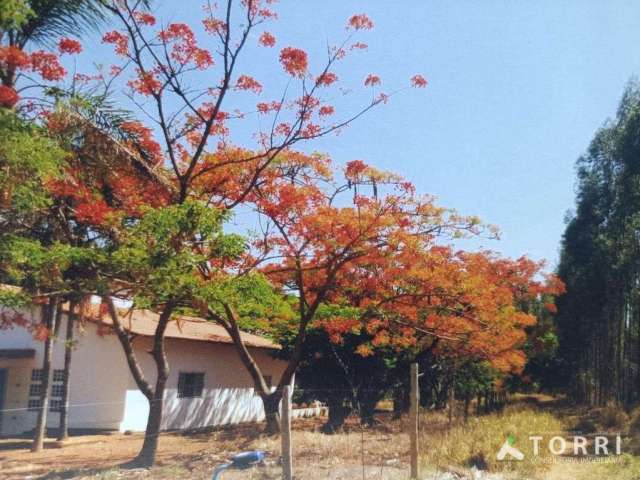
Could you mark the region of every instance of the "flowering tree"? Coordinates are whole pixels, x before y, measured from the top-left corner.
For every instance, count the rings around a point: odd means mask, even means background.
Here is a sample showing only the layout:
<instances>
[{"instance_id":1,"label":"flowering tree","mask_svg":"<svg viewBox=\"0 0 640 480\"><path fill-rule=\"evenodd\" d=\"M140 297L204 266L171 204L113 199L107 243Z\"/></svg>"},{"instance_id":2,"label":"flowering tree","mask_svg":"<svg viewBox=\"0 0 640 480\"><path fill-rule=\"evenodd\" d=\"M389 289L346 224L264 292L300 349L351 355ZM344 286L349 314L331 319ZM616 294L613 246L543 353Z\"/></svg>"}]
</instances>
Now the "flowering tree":
<instances>
[{"instance_id":1,"label":"flowering tree","mask_svg":"<svg viewBox=\"0 0 640 480\"><path fill-rule=\"evenodd\" d=\"M119 21L118 29L104 33L103 42L113 46L117 61L107 69L94 73L76 75L76 80L103 89L105 96L117 91L125 95L133 109L134 120L114 121L107 126L118 134L119 144L136 160L127 164L144 169L145 186L137 182L141 177L107 169L96 179L83 177L82 169L71 171L57 193L68 198L77 220L108 241L115 253L110 259L109 274L101 276L100 291L128 360L132 375L151 405L143 447L135 463L149 465L155 460L168 364L164 349L164 332L173 315L185 308L200 307L228 286L227 275L241 283L246 278L236 274L245 265L234 255L219 247L221 223L233 207L246 204L260 186L277 181L286 172L278 165L282 157L305 162L305 156L293 151L294 145L336 132L389 98L387 94L375 94L357 111L339 118L335 108L323 98L338 87L338 78L332 68L348 54L367 47L353 37L374 25L365 15L354 15L349 21L347 39L328 49L327 60L315 72L305 50L288 45L280 49L276 59L289 79L286 86L275 98L263 98L263 81L239 70L239 60L248 43L256 41L268 51L276 46L276 38L262 27L277 17L270 0L226 1L218 11L212 4L205 7L201 33L192 25L175 23L159 26L156 18L146 10L143 2L131 0L103 1L102 5ZM128 335L121 324L111 297L133 295L134 307L154 308L160 315L153 348L157 379L153 387L144 379ZM238 122L247 123L257 118L253 146L234 144L233 127ZM154 249L141 249L134 239L145 238L163 250L162 268L151 268ZM248 109L233 108L233 97L242 98L256 94L255 106ZM419 74L411 78L410 85L423 88L427 82ZM117 251L134 251L141 256L119 255ZM366 81L366 88L375 87L379 82ZM124 269L125 260L139 262ZM186 255L191 261L179 265ZM213 243L206 244L201 238L209 238Z\"/></svg>"},{"instance_id":2,"label":"flowering tree","mask_svg":"<svg viewBox=\"0 0 640 480\"><path fill-rule=\"evenodd\" d=\"M307 331L316 317L318 309L325 303L342 303L355 288L354 276L373 267L386 278L397 273L399 269L386 269L399 261L398 257L405 254L406 243L432 249L439 238L470 232L476 233L481 229L476 218L466 218L434 205L432 199L416 196L412 185L398 176L378 171L360 161L350 162L345 169L343 182L334 181L330 162L325 157L297 155L280 157L278 164L283 173L262 184L252 192L248 199L262 217L263 233L256 241L240 272L257 268L284 293L294 294L296 301L296 315L290 327L294 332L288 364L273 393L267 386L258 366L240 339L239 319L228 296L208 300L215 307L209 309L210 318L218 322L230 333L245 365L254 379L255 387L263 399L270 429L277 429L277 413L284 386L290 383L301 359ZM327 327L335 331L348 327L348 319L333 317ZM378 280L374 277L368 283L366 292L380 296ZM362 189L373 189L374 196L365 196Z\"/></svg>"}]
</instances>

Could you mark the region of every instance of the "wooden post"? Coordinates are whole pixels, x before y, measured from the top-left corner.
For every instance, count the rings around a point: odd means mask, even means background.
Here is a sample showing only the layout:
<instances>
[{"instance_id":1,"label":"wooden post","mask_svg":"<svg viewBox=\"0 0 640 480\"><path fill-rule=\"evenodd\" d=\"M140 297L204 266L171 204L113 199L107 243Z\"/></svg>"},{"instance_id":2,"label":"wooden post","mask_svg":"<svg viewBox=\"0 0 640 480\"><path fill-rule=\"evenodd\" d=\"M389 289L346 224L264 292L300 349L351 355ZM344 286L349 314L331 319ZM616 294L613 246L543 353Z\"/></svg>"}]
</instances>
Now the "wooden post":
<instances>
[{"instance_id":1,"label":"wooden post","mask_svg":"<svg viewBox=\"0 0 640 480\"><path fill-rule=\"evenodd\" d=\"M453 419L455 401L454 388L453 384L449 387L448 396L448 423L450 427Z\"/></svg>"},{"instance_id":2,"label":"wooden post","mask_svg":"<svg viewBox=\"0 0 640 480\"><path fill-rule=\"evenodd\" d=\"M410 382L411 386L410 411L410 445L411 467L411 480L418 479L419 472L418 461L418 445L419 401L418 364L414 362L411 366Z\"/></svg>"},{"instance_id":3,"label":"wooden post","mask_svg":"<svg viewBox=\"0 0 640 480\"><path fill-rule=\"evenodd\" d=\"M281 424L281 450L283 474L283 480L293 480L292 455L291 432L291 385L286 385L283 390Z\"/></svg>"}]
</instances>

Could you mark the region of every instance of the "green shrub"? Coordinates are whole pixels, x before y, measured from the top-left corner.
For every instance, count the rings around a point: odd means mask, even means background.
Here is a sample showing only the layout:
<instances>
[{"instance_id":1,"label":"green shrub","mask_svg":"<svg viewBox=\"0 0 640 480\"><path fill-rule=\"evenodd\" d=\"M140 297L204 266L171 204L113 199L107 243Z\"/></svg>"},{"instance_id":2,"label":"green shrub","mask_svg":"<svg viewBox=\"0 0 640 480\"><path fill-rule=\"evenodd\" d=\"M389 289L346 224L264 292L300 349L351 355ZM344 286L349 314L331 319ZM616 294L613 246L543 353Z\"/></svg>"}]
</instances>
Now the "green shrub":
<instances>
[{"instance_id":1,"label":"green shrub","mask_svg":"<svg viewBox=\"0 0 640 480\"><path fill-rule=\"evenodd\" d=\"M602 409L599 413L599 417L600 423L604 429L613 429L621 431L626 429L629 419L628 415L619 407L608 406Z\"/></svg>"},{"instance_id":2,"label":"green shrub","mask_svg":"<svg viewBox=\"0 0 640 480\"><path fill-rule=\"evenodd\" d=\"M636 436L640 435L640 407L637 407L630 413L629 432L630 435Z\"/></svg>"},{"instance_id":3,"label":"green shrub","mask_svg":"<svg viewBox=\"0 0 640 480\"><path fill-rule=\"evenodd\" d=\"M587 417L583 417L578 420L573 430L577 433L586 434L595 433L598 429L596 422L591 418Z\"/></svg>"}]
</instances>

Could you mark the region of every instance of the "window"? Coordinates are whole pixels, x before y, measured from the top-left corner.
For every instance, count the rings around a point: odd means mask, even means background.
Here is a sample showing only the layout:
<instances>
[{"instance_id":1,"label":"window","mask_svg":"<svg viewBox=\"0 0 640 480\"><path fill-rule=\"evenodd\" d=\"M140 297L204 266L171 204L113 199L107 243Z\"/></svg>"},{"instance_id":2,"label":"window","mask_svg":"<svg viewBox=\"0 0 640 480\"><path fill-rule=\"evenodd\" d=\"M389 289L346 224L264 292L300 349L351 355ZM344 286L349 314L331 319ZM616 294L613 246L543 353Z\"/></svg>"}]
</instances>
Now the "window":
<instances>
[{"instance_id":1,"label":"window","mask_svg":"<svg viewBox=\"0 0 640 480\"><path fill-rule=\"evenodd\" d=\"M201 397L202 395L204 384L204 372L180 372L178 382L178 398L186 398Z\"/></svg>"},{"instance_id":2,"label":"window","mask_svg":"<svg viewBox=\"0 0 640 480\"><path fill-rule=\"evenodd\" d=\"M62 400L64 391L63 384L65 373L63 369L55 369L53 373L50 393L49 408L51 412L61 412ZM38 411L41 407L40 397L42 393L42 387L43 373L42 369L33 369L31 373L31 379L32 383L29 387L28 410L31 411Z\"/></svg>"},{"instance_id":3,"label":"window","mask_svg":"<svg viewBox=\"0 0 640 480\"><path fill-rule=\"evenodd\" d=\"M51 390L51 397L57 397L61 398L63 395L64 388L62 384L53 384Z\"/></svg>"},{"instance_id":4,"label":"window","mask_svg":"<svg viewBox=\"0 0 640 480\"><path fill-rule=\"evenodd\" d=\"M31 384L29 390L29 396L32 397L39 397L41 394L42 388L41 384Z\"/></svg>"}]
</instances>

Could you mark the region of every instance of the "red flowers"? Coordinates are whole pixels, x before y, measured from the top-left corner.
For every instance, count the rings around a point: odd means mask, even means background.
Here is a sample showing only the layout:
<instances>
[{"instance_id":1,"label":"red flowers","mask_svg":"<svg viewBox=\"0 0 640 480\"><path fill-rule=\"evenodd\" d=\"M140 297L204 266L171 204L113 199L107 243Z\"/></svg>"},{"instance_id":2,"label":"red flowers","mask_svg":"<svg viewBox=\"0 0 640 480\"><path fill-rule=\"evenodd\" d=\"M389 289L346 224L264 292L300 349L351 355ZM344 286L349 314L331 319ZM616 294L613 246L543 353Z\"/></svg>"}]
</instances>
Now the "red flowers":
<instances>
[{"instance_id":1,"label":"red flowers","mask_svg":"<svg viewBox=\"0 0 640 480\"><path fill-rule=\"evenodd\" d=\"M368 166L361 160L353 160L348 162L345 170L345 176L348 178L354 178L359 174L367 170Z\"/></svg>"},{"instance_id":2,"label":"red flowers","mask_svg":"<svg viewBox=\"0 0 640 480\"><path fill-rule=\"evenodd\" d=\"M0 47L0 62L7 68L13 69L24 68L30 66L29 56L24 52L20 49L14 46L8 46L6 47Z\"/></svg>"},{"instance_id":3,"label":"red flowers","mask_svg":"<svg viewBox=\"0 0 640 480\"><path fill-rule=\"evenodd\" d=\"M12 88L0 84L0 107L11 108L18 102L20 98L16 91Z\"/></svg>"},{"instance_id":4,"label":"red flowers","mask_svg":"<svg viewBox=\"0 0 640 480\"><path fill-rule=\"evenodd\" d=\"M155 25L156 21L156 20L154 16L147 12L135 12L134 15L135 20L139 23L142 24L151 26Z\"/></svg>"},{"instance_id":5,"label":"red flowers","mask_svg":"<svg viewBox=\"0 0 640 480\"><path fill-rule=\"evenodd\" d=\"M286 47L280 51L280 61L285 71L295 77L302 78L306 73L308 66L308 61L307 54L303 50L291 47Z\"/></svg>"},{"instance_id":6,"label":"red flowers","mask_svg":"<svg viewBox=\"0 0 640 480\"><path fill-rule=\"evenodd\" d=\"M364 84L366 86L371 86L380 85L381 81L380 77L377 75L373 74L369 74L366 78Z\"/></svg>"},{"instance_id":7,"label":"red flowers","mask_svg":"<svg viewBox=\"0 0 640 480\"><path fill-rule=\"evenodd\" d=\"M158 163L162 158L161 146L154 140L151 129L145 126L141 122L135 121L126 121L121 123L120 127L123 131L129 133L134 140L134 143L148 155L153 163Z\"/></svg>"},{"instance_id":8,"label":"red flowers","mask_svg":"<svg viewBox=\"0 0 640 480\"><path fill-rule=\"evenodd\" d=\"M259 42L262 46L267 47L271 47L275 46L276 42L276 39L271 33L264 31L259 38Z\"/></svg>"},{"instance_id":9,"label":"red flowers","mask_svg":"<svg viewBox=\"0 0 640 480\"><path fill-rule=\"evenodd\" d=\"M189 26L183 23L174 23L169 25L166 29L160 32L160 38L167 43L173 43L171 57L178 62L183 65L193 61L198 69L203 70L213 65L213 59L209 51L198 47L193 32Z\"/></svg>"},{"instance_id":10,"label":"red flowers","mask_svg":"<svg viewBox=\"0 0 640 480\"><path fill-rule=\"evenodd\" d=\"M251 77L247 75L241 75L238 79L236 83L236 88L242 90L248 90L253 92L257 94L261 93L262 89L262 85L258 81Z\"/></svg>"},{"instance_id":11,"label":"red flowers","mask_svg":"<svg viewBox=\"0 0 640 480\"><path fill-rule=\"evenodd\" d=\"M421 75L417 74L412 77L411 78L411 84L413 87L420 88L425 88L428 84L427 80Z\"/></svg>"},{"instance_id":12,"label":"red flowers","mask_svg":"<svg viewBox=\"0 0 640 480\"><path fill-rule=\"evenodd\" d=\"M348 24L348 28L351 28L355 30L368 30L372 29L374 25L373 23L366 14L357 14L352 16L349 20Z\"/></svg>"},{"instance_id":13,"label":"red flowers","mask_svg":"<svg viewBox=\"0 0 640 480\"><path fill-rule=\"evenodd\" d=\"M58 48L61 54L78 54L82 51L82 47L80 43L76 40L68 38L62 38L58 43Z\"/></svg>"},{"instance_id":14,"label":"red flowers","mask_svg":"<svg viewBox=\"0 0 640 480\"><path fill-rule=\"evenodd\" d=\"M138 78L130 80L128 83L129 86L136 91L141 94L147 96L156 94L160 94L161 87L161 83L152 72L144 72L138 71Z\"/></svg>"},{"instance_id":15,"label":"red flowers","mask_svg":"<svg viewBox=\"0 0 640 480\"><path fill-rule=\"evenodd\" d=\"M59 62L55 54L54 54L40 50L31 54L31 68L42 76L43 79L50 81L57 81L62 79L66 73L66 71Z\"/></svg>"},{"instance_id":16,"label":"red flowers","mask_svg":"<svg viewBox=\"0 0 640 480\"><path fill-rule=\"evenodd\" d=\"M317 113L321 116L328 116L334 114L335 111L333 106L328 105L324 105L326 106L322 106Z\"/></svg>"},{"instance_id":17,"label":"red flowers","mask_svg":"<svg viewBox=\"0 0 640 480\"><path fill-rule=\"evenodd\" d=\"M105 201L100 199L101 200L96 200L89 203L82 203L76 206L76 217L79 222L96 225L100 225L104 223L108 215L112 213L112 209L107 205Z\"/></svg>"},{"instance_id":18,"label":"red flowers","mask_svg":"<svg viewBox=\"0 0 640 480\"><path fill-rule=\"evenodd\" d=\"M267 114L271 111L276 111L280 110L282 106L280 102L273 101L269 103L263 102L258 103L256 107L258 112L263 114Z\"/></svg>"},{"instance_id":19,"label":"red flowers","mask_svg":"<svg viewBox=\"0 0 640 480\"><path fill-rule=\"evenodd\" d=\"M338 78L336 74L331 72L326 72L322 74L316 79L316 84L319 86L328 86L332 84L337 81Z\"/></svg>"},{"instance_id":20,"label":"red flowers","mask_svg":"<svg viewBox=\"0 0 640 480\"><path fill-rule=\"evenodd\" d=\"M121 32L117 31L112 31L105 33L102 39L103 43L114 44L116 53L120 55L124 56L128 54L128 44L129 40L128 36Z\"/></svg>"},{"instance_id":21,"label":"red flowers","mask_svg":"<svg viewBox=\"0 0 640 480\"><path fill-rule=\"evenodd\" d=\"M221 20L214 18L207 18L202 22L205 29L208 33L221 35L225 33L227 28L226 23Z\"/></svg>"}]
</instances>

